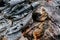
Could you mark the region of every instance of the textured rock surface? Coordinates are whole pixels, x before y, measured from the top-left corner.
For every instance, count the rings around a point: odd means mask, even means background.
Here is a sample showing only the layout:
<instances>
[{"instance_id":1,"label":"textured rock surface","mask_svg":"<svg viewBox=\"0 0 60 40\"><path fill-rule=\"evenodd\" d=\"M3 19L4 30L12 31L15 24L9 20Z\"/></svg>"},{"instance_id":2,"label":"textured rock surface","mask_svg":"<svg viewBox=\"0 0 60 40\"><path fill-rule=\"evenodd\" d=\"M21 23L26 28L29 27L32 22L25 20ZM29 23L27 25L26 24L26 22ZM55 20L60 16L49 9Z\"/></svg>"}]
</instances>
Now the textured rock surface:
<instances>
[{"instance_id":1,"label":"textured rock surface","mask_svg":"<svg viewBox=\"0 0 60 40\"><path fill-rule=\"evenodd\" d=\"M57 1L59 1L59 0L39 0L39 1L43 2L41 4L36 10L33 10L33 12L32 11L28 12L29 14L26 13L28 10L27 11L22 8L24 10L23 12L20 13L23 13L22 15L20 14L17 16L17 15L14 15L15 14L15 12L19 11L20 9L17 8L17 9L14 9L14 8L16 8L16 6L20 7L20 5L19 4L14 7L13 8L12 10L13 10L13 12L11 11L10 7L7 8L6 10L2 11L2 9L1 9L2 13L0 14L0 40L60 40L60 28L59 28L60 26L59 25L60 25L60 20L59 20L60 19L60 15L59 14L60 14L60 9L59 8L60 5L58 4L59 2L57 3ZM9 14L8 13L12 14L10 12L12 12L13 14L12 16L9 16ZM30 2L33 2L38 0L30 0ZM6 15L8 15L9 17L7 18L7 16ZM13 20L13 19L17 19L17 20ZM27 6L23 4L24 6ZM14 11L14 10L16 10L16 11ZM7 12L7 14L5 14ZM14 18L12 19L12 17ZM6 11L6 10L8 10ZM5 13L3 14L3 13ZM15 17L17 17L15 18ZM20 18L22 18L20 19ZM28 0L29 1L29 0ZM1 1L0 1L1 2ZM28 2L27 2L28 3ZM18 5L19 5L19 6ZM14 9L14 10L13 10ZM21 10L22 11L22 10ZM4 12L5 11L5 12ZM25 12L24 11L25 11ZM24 12L24 13L23 12ZM18 20L19 19L19 20ZM7 31L8 30L8 31Z\"/></svg>"}]
</instances>

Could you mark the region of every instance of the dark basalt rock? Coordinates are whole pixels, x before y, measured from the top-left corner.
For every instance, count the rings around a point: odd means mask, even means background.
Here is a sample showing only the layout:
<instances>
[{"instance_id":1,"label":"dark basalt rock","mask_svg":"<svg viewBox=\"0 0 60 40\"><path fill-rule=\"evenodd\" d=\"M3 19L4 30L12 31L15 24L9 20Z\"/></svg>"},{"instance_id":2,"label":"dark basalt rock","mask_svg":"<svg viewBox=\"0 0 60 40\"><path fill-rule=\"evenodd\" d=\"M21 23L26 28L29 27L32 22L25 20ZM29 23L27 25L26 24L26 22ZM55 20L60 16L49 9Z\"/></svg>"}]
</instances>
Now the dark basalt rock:
<instances>
[{"instance_id":1,"label":"dark basalt rock","mask_svg":"<svg viewBox=\"0 0 60 40\"><path fill-rule=\"evenodd\" d=\"M40 18L41 14L39 13L33 13L32 18L34 21L40 22Z\"/></svg>"},{"instance_id":2,"label":"dark basalt rock","mask_svg":"<svg viewBox=\"0 0 60 40\"><path fill-rule=\"evenodd\" d=\"M2 1L4 0L0 1L0 7L4 7L5 6L5 2Z\"/></svg>"}]
</instances>

